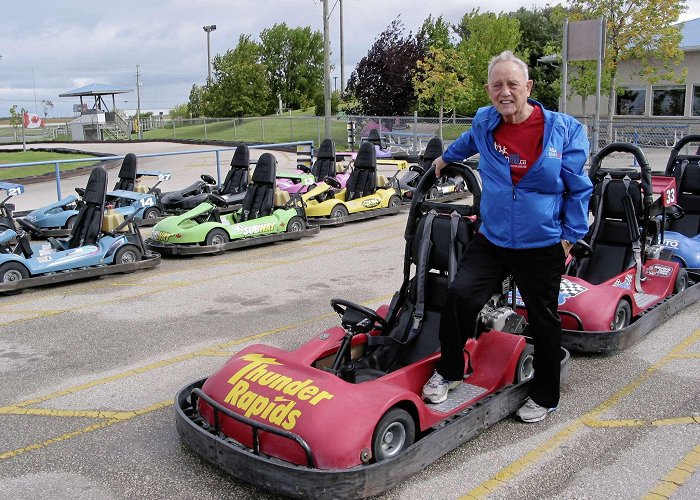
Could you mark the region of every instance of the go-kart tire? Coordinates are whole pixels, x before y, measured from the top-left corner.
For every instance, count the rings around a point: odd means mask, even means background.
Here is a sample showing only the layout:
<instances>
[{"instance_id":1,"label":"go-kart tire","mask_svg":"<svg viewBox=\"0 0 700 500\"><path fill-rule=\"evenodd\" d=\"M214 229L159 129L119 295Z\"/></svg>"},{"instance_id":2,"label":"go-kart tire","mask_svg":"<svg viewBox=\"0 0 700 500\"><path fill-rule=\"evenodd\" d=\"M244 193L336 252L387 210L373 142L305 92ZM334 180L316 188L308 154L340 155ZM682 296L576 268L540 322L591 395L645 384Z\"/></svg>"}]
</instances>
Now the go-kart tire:
<instances>
[{"instance_id":1,"label":"go-kart tire","mask_svg":"<svg viewBox=\"0 0 700 500\"><path fill-rule=\"evenodd\" d=\"M515 383L519 384L528 380L534 376L534 346L531 344L526 344L519 358L516 366Z\"/></svg>"},{"instance_id":2,"label":"go-kart tire","mask_svg":"<svg viewBox=\"0 0 700 500\"><path fill-rule=\"evenodd\" d=\"M286 232L297 232L301 231L305 229L306 225L303 218L299 216L293 216L289 221L287 225Z\"/></svg>"},{"instance_id":3,"label":"go-kart tire","mask_svg":"<svg viewBox=\"0 0 700 500\"><path fill-rule=\"evenodd\" d=\"M372 445L373 460L377 462L397 456L405 449L412 445L415 439L415 422L408 412L400 408L394 407L383 416L377 425L373 434Z\"/></svg>"},{"instance_id":4,"label":"go-kart tire","mask_svg":"<svg viewBox=\"0 0 700 500\"><path fill-rule=\"evenodd\" d=\"M142 256L142 251L137 247L133 245L124 245L118 249L115 255L113 263L116 264L130 264L141 261Z\"/></svg>"},{"instance_id":5,"label":"go-kart tire","mask_svg":"<svg viewBox=\"0 0 700 500\"><path fill-rule=\"evenodd\" d=\"M160 217L161 213L159 209L155 207L148 207L143 211L142 218L144 220L156 219L156 218Z\"/></svg>"},{"instance_id":6,"label":"go-kart tire","mask_svg":"<svg viewBox=\"0 0 700 500\"><path fill-rule=\"evenodd\" d=\"M77 215L73 215L67 219L65 224L64 227L65 229L72 230L73 226L74 226L77 219Z\"/></svg>"},{"instance_id":7,"label":"go-kart tire","mask_svg":"<svg viewBox=\"0 0 700 500\"><path fill-rule=\"evenodd\" d=\"M223 229L215 228L208 233L205 240L205 245L209 246L212 245L221 245L229 242L229 236L227 232Z\"/></svg>"},{"instance_id":8,"label":"go-kart tire","mask_svg":"<svg viewBox=\"0 0 700 500\"><path fill-rule=\"evenodd\" d=\"M388 207L393 208L401 205L401 199L400 197L396 195L392 195L389 200Z\"/></svg>"},{"instance_id":9,"label":"go-kart tire","mask_svg":"<svg viewBox=\"0 0 700 500\"><path fill-rule=\"evenodd\" d=\"M334 206L330 213L330 218L343 220L344 218L348 216L349 212L345 206L341 204L336 204L338 205Z\"/></svg>"},{"instance_id":10,"label":"go-kart tire","mask_svg":"<svg viewBox=\"0 0 700 500\"><path fill-rule=\"evenodd\" d=\"M674 293L678 293L683 291L687 288L688 284L688 275L686 269L681 268L678 273L674 285Z\"/></svg>"},{"instance_id":11,"label":"go-kart tire","mask_svg":"<svg viewBox=\"0 0 700 500\"><path fill-rule=\"evenodd\" d=\"M630 325L631 318L631 308L629 303L626 299L621 299L617 304L613 319L610 326L612 331L621 330Z\"/></svg>"},{"instance_id":12,"label":"go-kart tire","mask_svg":"<svg viewBox=\"0 0 700 500\"><path fill-rule=\"evenodd\" d=\"M0 266L0 283L17 282L28 278L29 274L27 268L18 262L6 262ZM13 295L21 292L21 290L14 290L12 291L7 291L2 293L6 295Z\"/></svg>"}]
</instances>

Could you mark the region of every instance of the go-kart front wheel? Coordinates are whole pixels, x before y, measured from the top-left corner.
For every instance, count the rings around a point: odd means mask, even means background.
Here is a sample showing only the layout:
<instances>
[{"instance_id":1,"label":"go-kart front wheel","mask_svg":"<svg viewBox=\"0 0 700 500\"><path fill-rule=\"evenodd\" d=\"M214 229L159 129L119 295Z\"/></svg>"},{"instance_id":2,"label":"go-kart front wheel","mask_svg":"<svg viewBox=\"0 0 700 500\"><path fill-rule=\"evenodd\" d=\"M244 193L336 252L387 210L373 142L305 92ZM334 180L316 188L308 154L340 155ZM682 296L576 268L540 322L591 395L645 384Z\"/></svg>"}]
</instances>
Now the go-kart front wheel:
<instances>
[{"instance_id":1,"label":"go-kart front wheel","mask_svg":"<svg viewBox=\"0 0 700 500\"><path fill-rule=\"evenodd\" d=\"M73 226L74 226L77 219L77 215L72 215L74 216L69 217L66 222L64 226L65 229L72 230Z\"/></svg>"},{"instance_id":2,"label":"go-kart front wheel","mask_svg":"<svg viewBox=\"0 0 700 500\"><path fill-rule=\"evenodd\" d=\"M395 407L388 411L382 418L377 425L373 434L372 449L374 461L379 462L386 459L394 457L413 444L415 437L415 422L408 412L400 408Z\"/></svg>"},{"instance_id":3,"label":"go-kart front wheel","mask_svg":"<svg viewBox=\"0 0 700 500\"><path fill-rule=\"evenodd\" d=\"M149 207L144 210L142 217L142 219L146 220L153 219L160 217L160 211L158 208L154 207Z\"/></svg>"},{"instance_id":4,"label":"go-kart front wheel","mask_svg":"<svg viewBox=\"0 0 700 500\"><path fill-rule=\"evenodd\" d=\"M393 208L401 205L401 199L400 197L396 195L392 195L389 200L388 207Z\"/></svg>"},{"instance_id":5,"label":"go-kart front wheel","mask_svg":"<svg viewBox=\"0 0 700 500\"><path fill-rule=\"evenodd\" d=\"M133 245L124 245L117 250L114 260L114 264L130 264L141 261L142 254L141 250L137 247Z\"/></svg>"},{"instance_id":6,"label":"go-kart front wheel","mask_svg":"<svg viewBox=\"0 0 700 500\"><path fill-rule=\"evenodd\" d=\"M519 384L528 380L534 376L534 346L530 344L526 344L519 358L516 368L515 383Z\"/></svg>"},{"instance_id":7,"label":"go-kart front wheel","mask_svg":"<svg viewBox=\"0 0 700 500\"><path fill-rule=\"evenodd\" d=\"M622 330L630 324L631 318L631 308L629 303L626 299L622 299L618 302L613 319L610 326L612 331L618 330Z\"/></svg>"},{"instance_id":8,"label":"go-kart front wheel","mask_svg":"<svg viewBox=\"0 0 700 500\"><path fill-rule=\"evenodd\" d=\"M343 205L341 204L337 204L332 210L330 214L330 218L334 219L338 219L341 220L348 216L348 212L347 208Z\"/></svg>"},{"instance_id":9,"label":"go-kart front wheel","mask_svg":"<svg viewBox=\"0 0 700 500\"><path fill-rule=\"evenodd\" d=\"M688 275L686 269L679 269L674 285L674 293L679 293L683 291L687 288L688 284Z\"/></svg>"},{"instance_id":10,"label":"go-kart front wheel","mask_svg":"<svg viewBox=\"0 0 700 500\"><path fill-rule=\"evenodd\" d=\"M214 245L221 245L227 243L229 239L228 233L222 229L215 228L208 233L206 237L205 243L207 246Z\"/></svg>"},{"instance_id":11,"label":"go-kart front wheel","mask_svg":"<svg viewBox=\"0 0 700 500\"><path fill-rule=\"evenodd\" d=\"M4 283L17 282L28 278L29 274L25 266L17 262L7 262L0 266L0 283ZM20 293L21 290L9 291L3 293L6 295L12 295Z\"/></svg>"},{"instance_id":12,"label":"go-kart front wheel","mask_svg":"<svg viewBox=\"0 0 700 500\"><path fill-rule=\"evenodd\" d=\"M301 231L305 229L305 224L303 218L299 216L293 216L289 221L287 225L286 232L297 232Z\"/></svg>"}]
</instances>

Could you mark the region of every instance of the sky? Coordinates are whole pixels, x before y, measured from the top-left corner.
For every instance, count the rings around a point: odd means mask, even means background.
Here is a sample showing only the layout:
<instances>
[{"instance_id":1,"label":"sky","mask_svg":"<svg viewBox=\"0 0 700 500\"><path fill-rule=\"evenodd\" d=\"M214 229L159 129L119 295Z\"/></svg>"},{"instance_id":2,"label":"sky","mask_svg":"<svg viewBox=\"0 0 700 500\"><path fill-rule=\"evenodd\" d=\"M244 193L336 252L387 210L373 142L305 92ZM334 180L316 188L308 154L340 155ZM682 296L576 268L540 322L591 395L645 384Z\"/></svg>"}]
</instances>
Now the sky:
<instances>
[{"instance_id":1,"label":"sky","mask_svg":"<svg viewBox=\"0 0 700 500\"><path fill-rule=\"evenodd\" d=\"M0 10L6 14L0 34L0 116L8 116L11 105L44 115L41 100L51 100L55 106L48 117L71 117L73 105L79 103L78 98L60 98L59 94L93 83L100 83L131 89L131 93L116 95L116 107L125 110L136 109L136 71L140 73L142 110L166 110L187 102L192 84L204 85L207 75L207 36L203 26L216 25L216 30L210 33L211 57L234 48L241 34L247 34L258 40L260 31L283 22L290 27L308 27L323 32L322 2L318 0L123 0L116 2L100 2L81 0L34 0L22 2L15 0L0 0ZM442 0L433 2L406 0L343 0L343 38L346 80L381 32L398 16L404 24L405 34L416 32L429 15L455 23L466 13L477 7L482 12L510 12L522 7L530 8L559 3L555 0L501 0L495 4L484 0ZM329 0L331 52L331 88L340 88L339 0ZM687 0L688 9L680 20L700 18L700 0Z\"/></svg>"}]
</instances>

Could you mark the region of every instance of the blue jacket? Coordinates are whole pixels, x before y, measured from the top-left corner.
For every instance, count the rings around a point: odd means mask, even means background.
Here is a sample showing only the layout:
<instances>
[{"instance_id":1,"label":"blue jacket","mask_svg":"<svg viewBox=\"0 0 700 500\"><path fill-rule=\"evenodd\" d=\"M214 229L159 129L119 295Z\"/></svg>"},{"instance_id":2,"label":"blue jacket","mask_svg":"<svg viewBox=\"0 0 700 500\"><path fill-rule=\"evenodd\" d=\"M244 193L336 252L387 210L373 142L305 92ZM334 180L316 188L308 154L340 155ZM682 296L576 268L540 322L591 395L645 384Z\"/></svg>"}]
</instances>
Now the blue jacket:
<instances>
[{"instance_id":1,"label":"blue jacket","mask_svg":"<svg viewBox=\"0 0 700 500\"><path fill-rule=\"evenodd\" d=\"M494 148L493 131L501 120L501 116L493 106L480 108L474 117L471 129L460 136L442 155L445 162L459 162L475 154L480 153L478 170L482 180L482 195L480 208L482 220L480 232L494 244L508 248L538 248L552 245L563 240L574 242L584 236L588 227L588 203L592 190L591 181L583 170L589 151L589 143L583 126L571 116L546 110L541 104L531 99L529 104L541 107L544 115L544 130L542 154L517 185L513 186L508 160Z\"/></svg>"}]
</instances>

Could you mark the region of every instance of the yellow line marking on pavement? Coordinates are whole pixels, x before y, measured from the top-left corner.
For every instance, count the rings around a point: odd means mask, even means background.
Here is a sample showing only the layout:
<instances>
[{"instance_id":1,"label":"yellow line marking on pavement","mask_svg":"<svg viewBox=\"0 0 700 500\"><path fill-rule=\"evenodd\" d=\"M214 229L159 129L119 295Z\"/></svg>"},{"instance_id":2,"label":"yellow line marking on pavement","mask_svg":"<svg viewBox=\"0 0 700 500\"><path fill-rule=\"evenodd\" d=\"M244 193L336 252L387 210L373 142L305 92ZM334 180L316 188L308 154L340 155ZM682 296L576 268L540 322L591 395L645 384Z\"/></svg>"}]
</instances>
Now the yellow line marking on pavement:
<instances>
[{"instance_id":1,"label":"yellow line marking on pavement","mask_svg":"<svg viewBox=\"0 0 700 500\"><path fill-rule=\"evenodd\" d=\"M637 419L603 420L597 420L593 419L584 421L584 425L595 428L633 427L652 426L688 425L689 424L700 424L700 415L696 416L692 416L669 418L651 420Z\"/></svg>"},{"instance_id":2,"label":"yellow line marking on pavement","mask_svg":"<svg viewBox=\"0 0 700 500\"><path fill-rule=\"evenodd\" d=\"M688 353L683 353L674 355L673 358L678 359L700 359L700 353L696 352L686 352Z\"/></svg>"},{"instance_id":3,"label":"yellow line marking on pavement","mask_svg":"<svg viewBox=\"0 0 700 500\"><path fill-rule=\"evenodd\" d=\"M673 469L666 474L643 498L645 500L655 500L668 499L675 493L677 489L685 484L700 466L700 445L698 445L680 460Z\"/></svg>"},{"instance_id":4,"label":"yellow line marking on pavement","mask_svg":"<svg viewBox=\"0 0 700 500\"><path fill-rule=\"evenodd\" d=\"M529 451L521 458L499 470L494 476L458 498L465 500L482 498L490 494L517 475L527 467L534 464L567 439L601 414L618 403L623 398L633 392L651 377L654 373L672 360L675 355L683 352L700 339L700 328L683 340L669 353L644 371L641 375L619 390L595 408L576 420L547 440L541 445Z\"/></svg>"}]
</instances>

